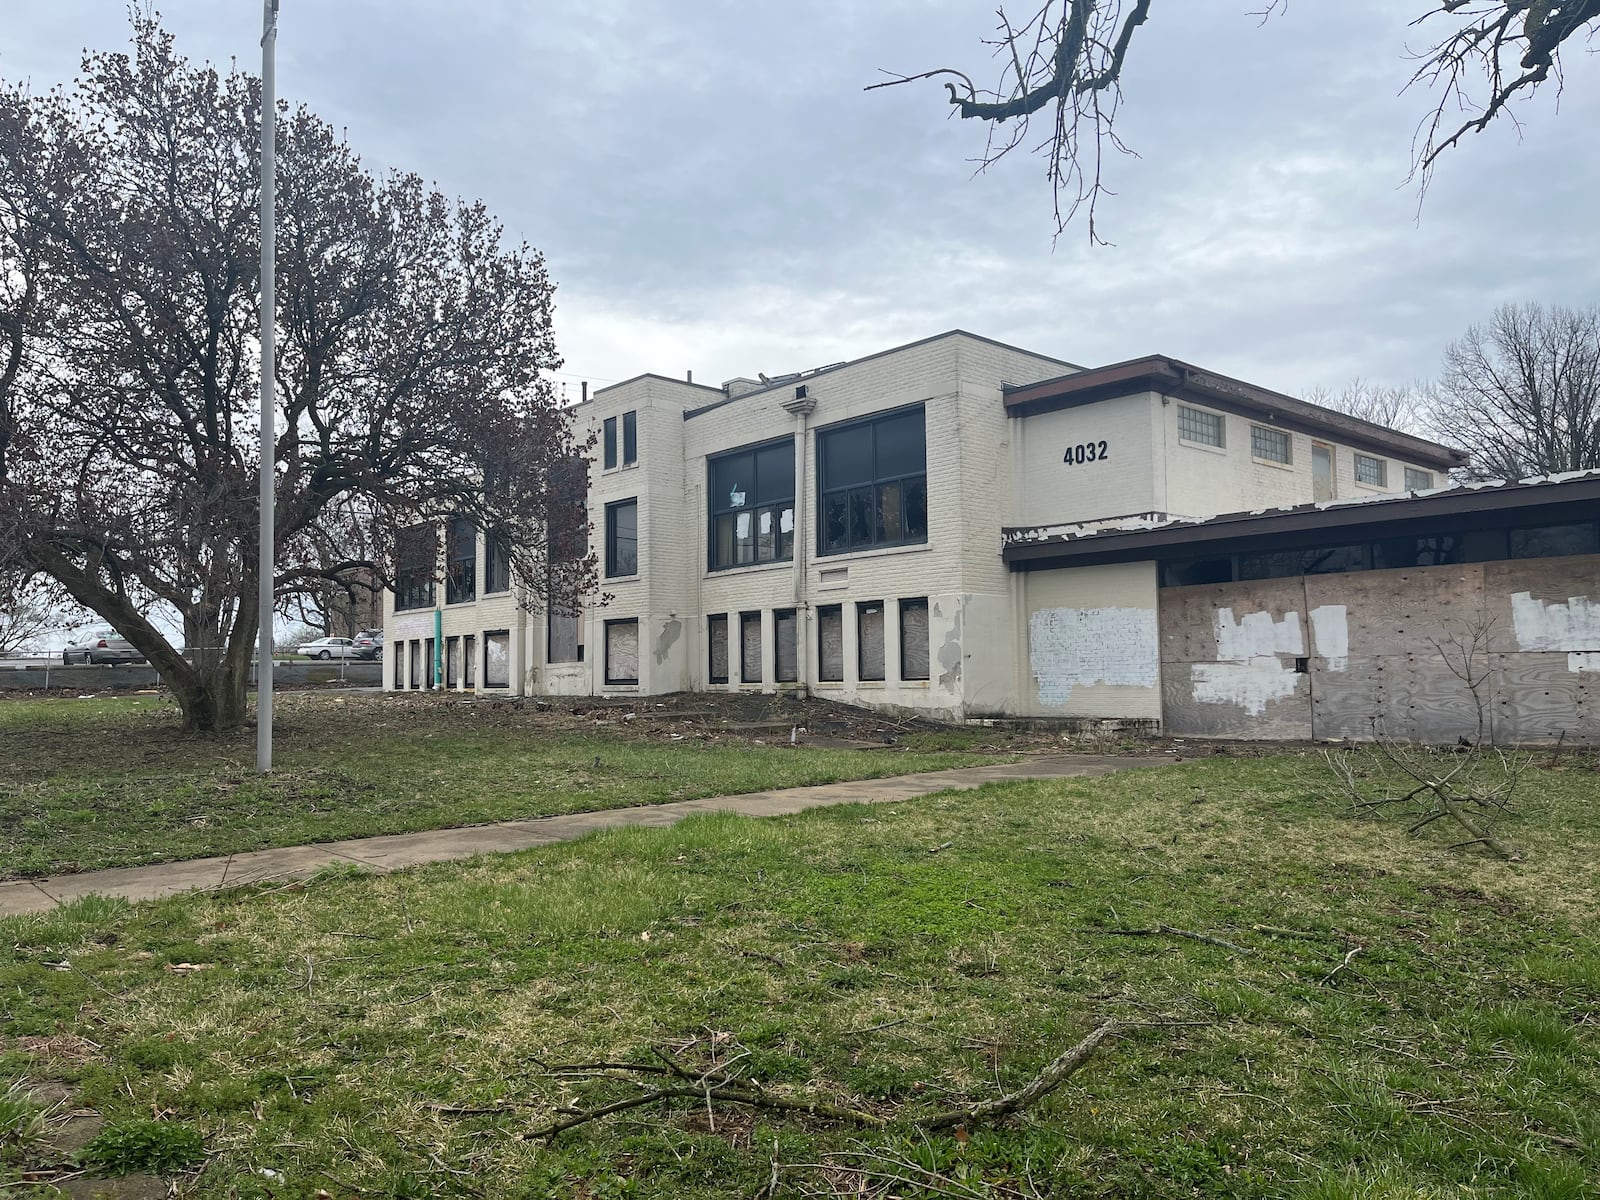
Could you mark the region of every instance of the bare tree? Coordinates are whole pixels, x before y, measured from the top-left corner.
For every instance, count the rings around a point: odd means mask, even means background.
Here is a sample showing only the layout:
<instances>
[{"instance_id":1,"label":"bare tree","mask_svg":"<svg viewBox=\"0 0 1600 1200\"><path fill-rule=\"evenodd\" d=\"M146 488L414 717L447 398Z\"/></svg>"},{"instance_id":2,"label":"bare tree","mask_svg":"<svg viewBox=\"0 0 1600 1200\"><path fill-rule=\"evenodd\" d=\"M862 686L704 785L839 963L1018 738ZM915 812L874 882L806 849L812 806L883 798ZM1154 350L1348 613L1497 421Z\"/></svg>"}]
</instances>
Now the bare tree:
<instances>
[{"instance_id":1,"label":"bare tree","mask_svg":"<svg viewBox=\"0 0 1600 1200\"><path fill-rule=\"evenodd\" d=\"M1046 0L1019 22L1000 7L996 36L985 41L1001 64L999 80L993 89L979 88L967 72L945 67L910 75L897 74L874 88L943 76L950 103L961 118L985 121L989 128L981 165L989 166L1029 139L1035 121L1047 122L1042 136L1028 148L1047 156L1058 234L1086 205L1090 240L1100 242L1095 225L1096 204L1107 191L1103 181L1106 151L1128 152L1114 130L1121 99L1120 82L1132 40L1149 16L1151 0ZM1413 56L1419 63L1410 83L1431 91L1435 99L1413 142L1412 175L1424 189L1439 156L1468 134L1486 128L1519 93L1529 94L1560 69L1560 50L1575 39L1600 30L1600 0L1410 0L1421 11L1411 24L1434 33L1436 40ZM1262 20L1287 7L1287 0L1263 0Z\"/></svg>"},{"instance_id":2,"label":"bare tree","mask_svg":"<svg viewBox=\"0 0 1600 1200\"><path fill-rule=\"evenodd\" d=\"M1427 385L1419 383L1408 385L1384 385L1357 377L1337 391L1320 385L1305 392L1303 398L1312 403L1379 425L1414 434L1420 428L1427 402Z\"/></svg>"},{"instance_id":3,"label":"bare tree","mask_svg":"<svg viewBox=\"0 0 1600 1200\"><path fill-rule=\"evenodd\" d=\"M1500 306L1486 325L1475 326L1445 350L1443 370L1425 424L1427 431L1464 447L1471 456L1470 474L1479 478L1511 478L1600 468L1600 305L1582 309L1527 304Z\"/></svg>"},{"instance_id":4,"label":"bare tree","mask_svg":"<svg viewBox=\"0 0 1600 1200\"><path fill-rule=\"evenodd\" d=\"M135 17L133 54L87 53L76 86L40 97L0 84L0 372L0 442L0 505L24 560L118 630L163 674L192 729L221 730L241 723L257 621L257 490L263 460L277 475L277 602L330 585L392 578L394 530L457 513L507 540L526 578L538 578L546 553L545 521L553 468L580 450L543 374L558 364L550 324L552 288L540 254L511 244L482 204L450 201L407 173L374 177L329 127L308 111L283 109L279 129L278 440L264 448L256 415L260 84L245 74L189 65L154 18ZM161 604L180 616L187 654L172 646L149 616Z\"/></svg>"}]
</instances>

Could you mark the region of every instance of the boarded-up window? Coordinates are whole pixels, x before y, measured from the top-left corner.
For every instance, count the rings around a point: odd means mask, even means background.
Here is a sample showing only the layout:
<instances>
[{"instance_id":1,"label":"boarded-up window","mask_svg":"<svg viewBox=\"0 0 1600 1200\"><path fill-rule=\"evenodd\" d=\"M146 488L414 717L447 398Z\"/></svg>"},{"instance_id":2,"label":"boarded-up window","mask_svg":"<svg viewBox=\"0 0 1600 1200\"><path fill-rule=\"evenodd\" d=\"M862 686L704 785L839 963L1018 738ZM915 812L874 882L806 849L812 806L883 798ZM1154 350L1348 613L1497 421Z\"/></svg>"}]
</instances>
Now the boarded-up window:
<instances>
[{"instance_id":1,"label":"boarded-up window","mask_svg":"<svg viewBox=\"0 0 1600 1200\"><path fill-rule=\"evenodd\" d=\"M879 602L862 602L857 605L858 641L858 679L869 681L882 681L885 677L883 604Z\"/></svg>"},{"instance_id":2,"label":"boarded-up window","mask_svg":"<svg viewBox=\"0 0 1600 1200\"><path fill-rule=\"evenodd\" d=\"M819 681L842 681L844 656L842 614L842 607L838 605L819 606L817 611L818 623Z\"/></svg>"},{"instance_id":3,"label":"boarded-up window","mask_svg":"<svg viewBox=\"0 0 1600 1200\"><path fill-rule=\"evenodd\" d=\"M711 683L728 683L729 659L728 630L728 619L726 614L716 614L708 617L708 643L709 651L708 678Z\"/></svg>"},{"instance_id":4,"label":"boarded-up window","mask_svg":"<svg viewBox=\"0 0 1600 1200\"><path fill-rule=\"evenodd\" d=\"M606 621L605 680L606 684L638 684L638 620Z\"/></svg>"},{"instance_id":5,"label":"boarded-up window","mask_svg":"<svg viewBox=\"0 0 1600 1200\"><path fill-rule=\"evenodd\" d=\"M927 680L929 676L929 650L928 603L926 598L900 600L900 644L901 678L905 680Z\"/></svg>"},{"instance_id":6,"label":"boarded-up window","mask_svg":"<svg viewBox=\"0 0 1600 1200\"><path fill-rule=\"evenodd\" d=\"M476 669L477 640L475 636L468 635L462 639L462 662L463 674L462 681L464 687L470 689L475 687Z\"/></svg>"},{"instance_id":7,"label":"boarded-up window","mask_svg":"<svg viewBox=\"0 0 1600 1200\"><path fill-rule=\"evenodd\" d=\"M579 637L580 631L580 618L577 614L552 611L548 615L548 632L547 661L554 664L576 662L581 660Z\"/></svg>"},{"instance_id":8,"label":"boarded-up window","mask_svg":"<svg viewBox=\"0 0 1600 1200\"><path fill-rule=\"evenodd\" d=\"M401 690L405 688L405 678L407 654L407 644L401 640L394 645L394 652L391 656L393 673L392 682L394 689Z\"/></svg>"},{"instance_id":9,"label":"boarded-up window","mask_svg":"<svg viewBox=\"0 0 1600 1200\"><path fill-rule=\"evenodd\" d=\"M484 636L485 655L484 678L485 686L492 688L505 688L510 686L510 636L508 631L485 631Z\"/></svg>"},{"instance_id":10,"label":"boarded-up window","mask_svg":"<svg viewBox=\"0 0 1600 1200\"><path fill-rule=\"evenodd\" d=\"M795 682L798 678L797 615L794 609L774 611L775 665L775 678L777 682Z\"/></svg>"},{"instance_id":11,"label":"boarded-up window","mask_svg":"<svg viewBox=\"0 0 1600 1200\"><path fill-rule=\"evenodd\" d=\"M741 635L741 681L747 683L761 683L762 677L761 613L757 612L747 612L740 615Z\"/></svg>"},{"instance_id":12,"label":"boarded-up window","mask_svg":"<svg viewBox=\"0 0 1600 1200\"><path fill-rule=\"evenodd\" d=\"M415 639L410 642L410 661L409 684L413 690L422 687L422 643Z\"/></svg>"},{"instance_id":13,"label":"boarded-up window","mask_svg":"<svg viewBox=\"0 0 1600 1200\"><path fill-rule=\"evenodd\" d=\"M446 640L445 661L445 683L447 687L454 689L459 686L460 674L460 639L456 637L451 637Z\"/></svg>"},{"instance_id":14,"label":"boarded-up window","mask_svg":"<svg viewBox=\"0 0 1600 1200\"><path fill-rule=\"evenodd\" d=\"M438 686L438 668L435 638L427 638L424 643L424 669L427 688L434 688Z\"/></svg>"}]
</instances>

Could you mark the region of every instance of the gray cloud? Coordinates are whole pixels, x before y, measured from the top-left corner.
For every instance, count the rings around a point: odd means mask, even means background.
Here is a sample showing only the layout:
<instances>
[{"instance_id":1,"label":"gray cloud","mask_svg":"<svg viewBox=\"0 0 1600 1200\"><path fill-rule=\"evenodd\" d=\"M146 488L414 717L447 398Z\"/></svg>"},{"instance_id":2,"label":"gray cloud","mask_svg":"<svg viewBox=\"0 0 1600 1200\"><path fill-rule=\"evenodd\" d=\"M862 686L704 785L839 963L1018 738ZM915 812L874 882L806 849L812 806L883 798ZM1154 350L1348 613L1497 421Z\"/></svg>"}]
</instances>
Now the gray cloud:
<instances>
[{"instance_id":1,"label":"gray cloud","mask_svg":"<svg viewBox=\"0 0 1600 1200\"><path fill-rule=\"evenodd\" d=\"M616 379L647 369L708 380L833 362L957 325L1087 364L1161 350L1289 391L1363 376L1400 381L1432 372L1444 343L1507 299L1592 304L1600 291L1600 240L1590 216L1600 174L1587 134L1600 121L1593 60L1574 54L1559 109L1552 91L1526 105L1523 130L1502 122L1446 158L1418 219L1416 189L1405 185L1412 132L1428 97L1405 94L1408 3L1379 0L1296 6L1260 27L1247 1L1158 7L1131 56L1122 133L1140 157L1113 160L1099 219L1115 246L1091 249L1075 227L1054 248L1042 162L1020 154L974 177L984 130L946 117L942 90L930 83L863 93L879 72L958 64L983 78L990 7L962 2L816 0L805 5L608 3L604 5L283 0L279 90L343 129L373 167L413 169L448 191L486 198L515 235L545 250L559 284L558 333L572 378ZM79 46L125 44L123 4L108 0L10 0L0 72L45 86L72 74ZM257 7L168 0L164 17L190 57L256 63Z\"/></svg>"}]
</instances>

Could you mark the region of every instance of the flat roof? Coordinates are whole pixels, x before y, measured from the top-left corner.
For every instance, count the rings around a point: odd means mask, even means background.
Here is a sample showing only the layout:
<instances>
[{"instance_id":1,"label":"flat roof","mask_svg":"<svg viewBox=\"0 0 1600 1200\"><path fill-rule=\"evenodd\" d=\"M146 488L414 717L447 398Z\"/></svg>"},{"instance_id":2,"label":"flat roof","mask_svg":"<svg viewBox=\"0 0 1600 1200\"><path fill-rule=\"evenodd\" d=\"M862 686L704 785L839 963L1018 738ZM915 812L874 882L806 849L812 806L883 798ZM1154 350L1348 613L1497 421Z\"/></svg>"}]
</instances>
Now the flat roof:
<instances>
[{"instance_id":1,"label":"flat roof","mask_svg":"<svg viewBox=\"0 0 1600 1200\"><path fill-rule=\"evenodd\" d=\"M1077 533L1063 526L1023 526L1003 528L1003 560L1015 571L1174 557L1174 550L1189 558L1248 544L1311 535L1330 538L1382 534L1386 527L1407 527L1473 518L1486 527L1565 520L1593 520L1600 511L1600 470L1512 481L1494 480L1417 492L1332 501L1222 515L1204 519L1172 519Z\"/></svg>"},{"instance_id":2,"label":"flat roof","mask_svg":"<svg viewBox=\"0 0 1600 1200\"><path fill-rule=\"evenodd\" d=\"M1074 407L1144 392L1155 392L1226 410L1310 434L1336 437L1344 443L1443 470L1463 466L1468 459L1465 452L1158 354L1130 360L1030 384L1004 387L1004 404L1009 415L1024 416Z\"/></svg>"}]
</instances>

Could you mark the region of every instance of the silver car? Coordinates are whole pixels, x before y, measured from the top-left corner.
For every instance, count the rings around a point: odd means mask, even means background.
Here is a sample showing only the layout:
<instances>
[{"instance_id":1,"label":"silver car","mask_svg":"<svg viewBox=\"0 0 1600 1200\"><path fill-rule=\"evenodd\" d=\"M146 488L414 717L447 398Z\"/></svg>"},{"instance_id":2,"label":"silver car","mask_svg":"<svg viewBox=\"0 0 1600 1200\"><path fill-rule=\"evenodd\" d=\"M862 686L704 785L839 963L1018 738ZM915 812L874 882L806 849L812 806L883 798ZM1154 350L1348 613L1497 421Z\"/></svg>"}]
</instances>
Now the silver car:
<instances>
[{"instance_id":1,"label":"silver car","mask_svg":"<svg viewBox=\"0 0 1600 1200\"><path fill-rule=\"evenodd\" d=\"M341 637L326 637L298 646L297 653L304 656L324 660L332 658L345 658L354 659L364 657L364 652L357 649L351 638Z\"/></svg>"},{"instance_id":2,"label":"silver car","mask_svg":"<svg viewBox=\"0 0 1600 1200\"><path fill-rule=\"evenodd\" d=\"M110 627L100 627L90 631L73 644L66 646L62 652L63 665L70 665L75 662L90 664L142 663L146 661L143 655Z\"/></svg>"}]
</instances>

